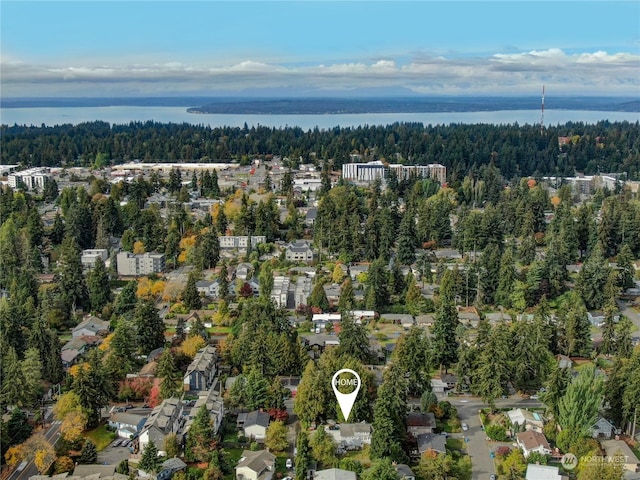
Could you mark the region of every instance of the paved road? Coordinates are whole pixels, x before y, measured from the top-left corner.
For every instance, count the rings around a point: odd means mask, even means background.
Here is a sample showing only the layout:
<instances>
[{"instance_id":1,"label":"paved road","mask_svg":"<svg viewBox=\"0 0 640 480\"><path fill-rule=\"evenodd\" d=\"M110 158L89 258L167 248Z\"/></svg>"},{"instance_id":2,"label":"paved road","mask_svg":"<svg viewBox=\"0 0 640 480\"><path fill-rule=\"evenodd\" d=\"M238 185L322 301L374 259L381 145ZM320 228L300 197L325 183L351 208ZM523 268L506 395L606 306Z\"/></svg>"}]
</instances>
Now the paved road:
<instances>
[{"instance_id":1,"label":"paved road","mask_svg":"<svg viewBox=\"0 0 640 480\"><path fill-rule=\"evenodd\" d=\"M8 480L26 480L35 475L40 475L33 461L30 461L23 470L19 472L15 471L8 477ZM53 422L50 426L48 430L44 434L45 438L53 445L54 445L60 437L60 422Z\"/></svg>"},{"instance_id":2,"label":"paved road","mask_svg":"<svg viewBox=\"0 0 640 480\"><path fill-rule=\"evenodd\" d=\"M476 397L445 397L458 409L458 416L461 422L468 424L469 430L462 432L462 437L469 440L466 444L467 450L472 462L472 480L488 480L491 474L496 474L495 470L493 460L490 456L491 447L491 443L486 440L485 432L482 430L479 415L479 410L486 407L482 400ZM496 400L496 408L535 408L543 406L539 401L528 399L523 399L516 396L508 398Z\"/></svg>"}]
</instances>

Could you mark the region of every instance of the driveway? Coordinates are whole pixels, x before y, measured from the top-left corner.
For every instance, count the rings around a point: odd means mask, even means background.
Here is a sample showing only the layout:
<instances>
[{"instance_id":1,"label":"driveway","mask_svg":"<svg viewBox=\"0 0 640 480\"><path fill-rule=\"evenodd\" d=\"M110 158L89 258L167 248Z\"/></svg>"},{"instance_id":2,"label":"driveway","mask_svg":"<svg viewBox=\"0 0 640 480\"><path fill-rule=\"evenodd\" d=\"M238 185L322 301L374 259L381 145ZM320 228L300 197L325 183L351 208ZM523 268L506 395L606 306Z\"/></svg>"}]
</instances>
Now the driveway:
<instances>
[{"instance_id":1,"label":"driveway","mask_svg":"<svg viewBox=\"0 0 640 480\"><path fill-rule=\"evenodd\" d=\"M452 397L440 398L450 401L452 405L456 406L461 423L466 423L469 427L468 431L462 431L462 437L469 440L466 444L467 451L472 460L472 480L487 480L491 474L495 474L494 462L490 455L491 450L495 447L494 443L487 441L485 432L482 430L479 415L479 410L486 407L482 400L476 397L466 396L461 397ZM496 408L537 408L543 406L541 402L529 399L525 399L516 396L508 398L496 400Z\"/></svg>"}]
</instances>

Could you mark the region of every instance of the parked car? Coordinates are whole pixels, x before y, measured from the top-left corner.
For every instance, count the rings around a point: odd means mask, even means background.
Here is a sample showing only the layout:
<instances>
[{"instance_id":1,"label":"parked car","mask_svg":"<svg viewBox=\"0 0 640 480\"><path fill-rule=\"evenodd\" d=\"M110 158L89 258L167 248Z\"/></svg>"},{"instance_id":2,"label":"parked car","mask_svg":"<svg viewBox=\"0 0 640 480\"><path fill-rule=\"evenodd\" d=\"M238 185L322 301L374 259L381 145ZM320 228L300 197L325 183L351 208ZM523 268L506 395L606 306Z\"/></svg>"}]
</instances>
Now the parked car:
<instances>
[{"instance_id":1,"label":"parked car","mask_svg":"<svg viewBox=\"0 0 640 480\"><path fill-rule=\"evenodd\" d=\"M530 399L534 400L538 400L538 395L534 395L530 396Z\"/></svg>"},{"instance_id":2,"label":"parked car","mask_svg":"<svg viewBox=\"0 0 640 480\"><path fill-rule=\"evenodd\" d=\"M292 459L288 458L286 461L285 465L287 469L291 469L293 466L293 464Z\"/></svg>"},{"instance_id":3,"label":"parked car","mask_svg":"<svg viewBox=\"0 0 640 480\"><path fill-rule=\"evenodd\" d=\"M115 440L112 444L112 447L116 447L120 446L120 445L122 441L121 439L119 439Z\"/></svg>"},{"instance_id":4,"label":"parked car","mask_svg":"<svg viewBox=\"0 0 640 480\"><path fill-rule=\"evenodd\" d=\"M468 431L469 428L467 424L466 423L462 423L462 430L464 431Z\"/></svg>"}]
</instances>

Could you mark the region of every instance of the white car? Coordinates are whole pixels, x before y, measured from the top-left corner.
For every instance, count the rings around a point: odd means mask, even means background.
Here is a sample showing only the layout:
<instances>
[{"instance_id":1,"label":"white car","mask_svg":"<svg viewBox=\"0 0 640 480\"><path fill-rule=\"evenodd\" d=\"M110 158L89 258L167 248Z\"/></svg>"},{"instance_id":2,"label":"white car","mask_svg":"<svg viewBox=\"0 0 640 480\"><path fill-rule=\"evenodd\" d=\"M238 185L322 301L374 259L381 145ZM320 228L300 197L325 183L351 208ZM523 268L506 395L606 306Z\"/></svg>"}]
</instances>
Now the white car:
<instances>
[{"instance_id":1,"label":"white car","mask_svg":"<svg viewBox=\"0 0 640 480\"><path fill-rule=\"evenodd\" d=\"M293 466L293 464L292 459L288 458L286 461L285 465L287 469L291 469Z\"/></svg>"},{"instance_id":2,"label":"white car","mask_svg":"<svg viewBox=\"0 0 640 480\"><path fill-rule=\"evenodd\" d=\"M534 395L530 396L530 399L534 400L538 400L538 395Z\"/></svg>"},{"instance_id":3,"label":"white car","mask_svg":"<svg viewBox=\"0 0 640 480\"><path fill-rule=\"evenodd\" d=\"M469 428L467 424L466 423L462 423L462 430L464 431L468 431Z\"/></svg>"}]
</instances>

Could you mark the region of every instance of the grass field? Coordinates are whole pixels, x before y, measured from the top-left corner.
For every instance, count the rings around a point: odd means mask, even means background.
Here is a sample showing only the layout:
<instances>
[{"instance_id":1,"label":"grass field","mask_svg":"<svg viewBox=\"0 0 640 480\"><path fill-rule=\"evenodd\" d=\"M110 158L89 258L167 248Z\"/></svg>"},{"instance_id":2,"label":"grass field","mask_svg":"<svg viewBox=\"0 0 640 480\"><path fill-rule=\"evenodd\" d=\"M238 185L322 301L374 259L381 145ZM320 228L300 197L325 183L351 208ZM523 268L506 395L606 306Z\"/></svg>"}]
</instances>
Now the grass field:
<instances>
[{"instance_id":1,"label":"grass field","mask_svg":"<svg viewBox=\"0 0 640 480\"><path fill-rule=\"evenodd\" d=\"M113 440L116 437L115 432L108 430L106 425L102 425L98 427L85 433L86 437L92 440L96 446L98 452L107 447Z\"/></svg>"}]
</instances>

